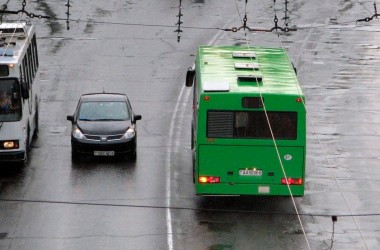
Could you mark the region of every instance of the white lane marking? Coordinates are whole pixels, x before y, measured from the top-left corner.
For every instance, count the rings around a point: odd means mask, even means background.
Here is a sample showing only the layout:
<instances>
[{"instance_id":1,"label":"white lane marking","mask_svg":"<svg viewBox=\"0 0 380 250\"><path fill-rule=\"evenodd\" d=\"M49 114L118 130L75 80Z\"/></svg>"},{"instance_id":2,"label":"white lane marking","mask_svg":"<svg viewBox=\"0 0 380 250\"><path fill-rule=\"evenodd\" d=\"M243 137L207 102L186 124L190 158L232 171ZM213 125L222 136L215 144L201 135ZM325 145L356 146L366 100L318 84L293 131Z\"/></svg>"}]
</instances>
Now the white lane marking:
<instances>
[{"instance_id":1,"label":"white lane marking","mask_svg":"<svg viewBox=\"0 0 380 250\"><path fill-rule=\"evenodd\" d=\"M171 156L172 148L173 144L177 146L177 142L174 144L173 142L174 138L173 139L174 129L174 123L178 113L179 109L180 102L182 98L185 89L185 85L183 83L183 88L182 86L180 94L178 97L176 105L171 120L169 131L169 145L166 156L166 209L166 213L167 235L167 239L168 249L171 250L173 249L173 238L172 223L170 207L171 205L170 199L171 195L171 168L170 170L171 162ZM175 138L176 140L177 141L179 139Z\"/></svg>"},{"instance_id":2,"label":"white lane marking","mask_svg":"<svg viewBox=\"0 0 380 250\"><path fill-rule=\"evenodd\" d=\"M178 138L173 138L174 132L174 124L179 110L179 106L181 103L182 98L184 94L184 91L186 87L184 83L183 84L180 93L177 100L171 120L169 131L169 145L168 149L166 153L166 164L165 168L166 172L166 214L167 236L167 240L168 250L173 250L173 238L172 219L171 210L170 212L171 202L170 200L171 196L171 167L170 169L171 163L171 154L173 145L179 146ZM209 41L208 45L214 44L217 39L217 37L225 31L220 31ZM189 91L183 101L187 100L189 98L191 91ZM176 140L174 144L174 139Z\"/></svg>"}]
</instances>

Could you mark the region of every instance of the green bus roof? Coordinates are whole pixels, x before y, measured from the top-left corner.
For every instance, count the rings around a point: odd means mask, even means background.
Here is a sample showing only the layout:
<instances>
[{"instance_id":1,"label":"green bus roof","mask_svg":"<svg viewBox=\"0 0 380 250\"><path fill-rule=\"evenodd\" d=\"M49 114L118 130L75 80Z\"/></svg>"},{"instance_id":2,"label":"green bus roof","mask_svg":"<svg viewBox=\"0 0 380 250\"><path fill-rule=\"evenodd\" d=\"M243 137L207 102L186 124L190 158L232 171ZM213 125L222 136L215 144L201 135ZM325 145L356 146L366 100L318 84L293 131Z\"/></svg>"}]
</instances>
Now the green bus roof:
<instances>
[{"instance_id":1,"label":"green bus roof","mask_svg":"<svg viewBox=\"0 0 380 250\"><path fill-rule=\"evenodd\" d=\"M281 48L271 48L244 46L200 46L198 50L196 65L197 78L201 92L218 92L241 93L255 93L270 94L272 93L288 95L303 96L296 74L285 49Z\"/></svg>"}]
</instances>

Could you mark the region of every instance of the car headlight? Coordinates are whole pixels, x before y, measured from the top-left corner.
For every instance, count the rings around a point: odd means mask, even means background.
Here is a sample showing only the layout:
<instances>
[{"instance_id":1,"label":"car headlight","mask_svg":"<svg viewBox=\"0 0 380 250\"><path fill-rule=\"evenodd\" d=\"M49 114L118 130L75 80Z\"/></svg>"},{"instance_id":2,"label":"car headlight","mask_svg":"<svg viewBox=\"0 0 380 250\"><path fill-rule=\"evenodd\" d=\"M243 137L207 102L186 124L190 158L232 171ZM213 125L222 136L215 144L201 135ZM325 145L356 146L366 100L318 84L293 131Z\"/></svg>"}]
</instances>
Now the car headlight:
<instances>
[{"instance_id":1,"label":"car headlight","mask_svg":"<svg viewBox=\"0 0 380 250\"><path fill-rule=\"evenodd\" d=\"M72 132L72 136L77 139L85 139L85 137L82 132L81 132L79 128L75 127Z\"/></svg>"},{"instance_id":2,"label":"car headlight","mask_svg":"<svg viewBox=\"0 0 380 250\"><path fill-rule=\"evenodd\" d=\"M123 136L122 139L130 139L134 137L135 137L136 133L135 134L135 129L132 127L131 126Z\"/></svg>"},{"instance_id":3,"label":"car headlight","mask_svg":"<svg viewBox=\"0 0 380 250\"><path fill-rule=\"evenodd\" d=\"M19 141L17 140L11 140L7 141L1 141L0 145L0 149L18 149L19 147Z\"/></svg>"}]
</instances>

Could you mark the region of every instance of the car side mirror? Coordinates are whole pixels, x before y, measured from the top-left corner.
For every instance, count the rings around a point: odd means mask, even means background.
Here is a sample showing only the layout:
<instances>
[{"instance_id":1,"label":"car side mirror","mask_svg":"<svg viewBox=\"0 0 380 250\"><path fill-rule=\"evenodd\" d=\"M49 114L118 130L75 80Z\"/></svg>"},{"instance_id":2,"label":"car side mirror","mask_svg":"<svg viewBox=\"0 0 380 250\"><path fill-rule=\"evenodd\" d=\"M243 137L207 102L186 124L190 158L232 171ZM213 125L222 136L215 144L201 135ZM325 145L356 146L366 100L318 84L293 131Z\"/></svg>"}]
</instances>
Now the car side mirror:
<instances>
[{"instance_id":1,"label":"car side mirror","mask_svg":"<svg viewBox=\"0 0 380 250\"><path fill-rule=\"evenodd\" d=\"M187 72L186 77L186 81L185 83L186 87L191 87L193 84L195 74L195 70L190 67Z\"/></svg>"},{"instance_id":2,"label":"car side mirror","mask_svg":"<svg viewBox=\"0 0 380 250\"><path fill-rule=\"evenodd\" d=\"M71 123L74 123L74 116L72 115L68 115L67 118L68 121L71 121Z\"/></svg>"},{"instance_id":3,"label":"car side mirror","mask_svg":"<svg viewBox=\"0 0 380 250\"><path fill-rule=\"evenodd\" d=\"M142 118L142 116L140 115L134 115L134 121L141 120Z\"/></svg>"},{"instance_id":4,"label":"car side mirror","mask_svg":"<svg viewBox=\"0 0 380 250\"><path fill-rule=\"evenodd\" d=\"M23 99L29 99L29 85L26 81L22 80L21 83L21 94Z\"/></svg>"}]
</instances>

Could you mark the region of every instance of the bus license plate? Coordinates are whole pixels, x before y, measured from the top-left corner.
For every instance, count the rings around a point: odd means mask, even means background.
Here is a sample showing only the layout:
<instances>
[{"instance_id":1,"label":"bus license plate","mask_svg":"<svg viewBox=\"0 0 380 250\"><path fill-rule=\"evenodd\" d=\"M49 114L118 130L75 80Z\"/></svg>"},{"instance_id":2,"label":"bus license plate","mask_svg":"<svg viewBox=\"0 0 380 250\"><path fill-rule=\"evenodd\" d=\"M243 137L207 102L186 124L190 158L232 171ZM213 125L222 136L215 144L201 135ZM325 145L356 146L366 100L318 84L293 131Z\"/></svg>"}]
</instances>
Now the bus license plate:
<instances>
[{"instance_id":1,"label":"bus license plate","mask_svg":"<svg viewBox=\"0 0 380 250\"><path fill-rule=\"evenodd\" d=\"M113 151L94 151L94 156L114 156L115 154L115 152Z\"/></svg>"},{"instance_id":2,"label":"bus license plate","mask_svg":"<svg viewBox=\"0 0 380 250\"><path fill-rule=\"evenodd\" d=\"M244 169L246 170L239 170L239 175L242 176L262 176L262 170L250 170Z\"/></svg>"}]
</instances>

